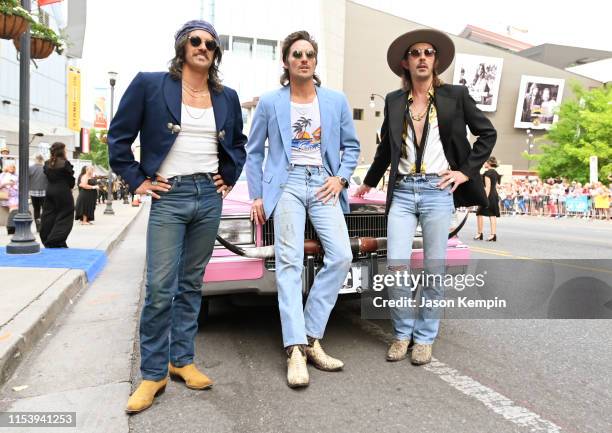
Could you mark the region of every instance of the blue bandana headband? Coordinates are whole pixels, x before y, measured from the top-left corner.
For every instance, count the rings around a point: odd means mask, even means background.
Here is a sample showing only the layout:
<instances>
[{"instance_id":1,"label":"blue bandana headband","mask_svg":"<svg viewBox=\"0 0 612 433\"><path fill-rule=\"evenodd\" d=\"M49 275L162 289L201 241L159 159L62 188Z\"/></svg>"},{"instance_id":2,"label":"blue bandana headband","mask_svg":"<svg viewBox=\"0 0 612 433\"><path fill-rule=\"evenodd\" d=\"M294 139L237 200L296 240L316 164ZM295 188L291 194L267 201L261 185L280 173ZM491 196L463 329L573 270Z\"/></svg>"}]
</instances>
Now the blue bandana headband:
<instances>
[{"instance_id":1,"label":"blue bandana headband","mask_svg":"<svg viewBox=\"0 0 612 433\"><path fill-rule=\"evenodd\" d=\"M219 45L220 41L217 33L212 24L202 20L192 20L187 22L176 32L175 37L175 43L177 42L194 30L203 30L207 32L212 35L215 40Z\"/></svg>"}]
</instances>

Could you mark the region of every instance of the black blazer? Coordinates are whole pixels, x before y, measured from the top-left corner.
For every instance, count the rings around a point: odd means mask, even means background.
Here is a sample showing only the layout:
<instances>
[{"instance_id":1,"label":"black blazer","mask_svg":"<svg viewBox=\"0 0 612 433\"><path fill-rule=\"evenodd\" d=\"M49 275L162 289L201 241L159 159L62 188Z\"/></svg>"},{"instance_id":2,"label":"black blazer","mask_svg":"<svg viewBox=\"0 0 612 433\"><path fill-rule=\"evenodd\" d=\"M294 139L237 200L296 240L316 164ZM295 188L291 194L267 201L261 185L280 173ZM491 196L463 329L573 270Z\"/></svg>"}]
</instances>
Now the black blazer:
<instances>
[{"instance_id":1,"label":"black blazer","mask_svg":"<svg viewBox=\"0 0 612 433\"><path fill-rule=\"evenodd\" d=\"M127 182L132 193L147 178L153 178L176 140L178 134L172 131L172 127L181 125L181 112L182 92L181 81L173 79L167 72L139 73L133 80L124 94L108 131L108 140L111 168ZM219 172L227 185L234 185L240 175L246 159L245 145L248 139L242 132L243 125L241 107L236 91L224 86L220 93L211 89L211 96L219 144ZM135 160L131 146L140 133L140 161Z\"/></svg>"},{"instance_id":2,"label":"black blazer","mask_svg":"<svg viewBox=\"0 0 612 433\"><path fill-rule=\"evenodd\" d=\"M480 205L487 206L488 202L479 171L491 154L496 141L497 133L490 121L476 106L476 102L469 96L468 89L464 86L445 84L435 89L434 101L437 112L440 135L446 158L452 170L459 170L470 179L458 187L454 194L455 207ZM381 131L381 141L377 148L374 160L364 180L365 185L376 186L389 166L391 165L386 204L386 211L390 209L401 153L403 118L406 106L407 92L401 89L388 94L385 100L384 119ZM466 126L478 138L472 148L467 138Z\"/></svg>"}]
</instances>

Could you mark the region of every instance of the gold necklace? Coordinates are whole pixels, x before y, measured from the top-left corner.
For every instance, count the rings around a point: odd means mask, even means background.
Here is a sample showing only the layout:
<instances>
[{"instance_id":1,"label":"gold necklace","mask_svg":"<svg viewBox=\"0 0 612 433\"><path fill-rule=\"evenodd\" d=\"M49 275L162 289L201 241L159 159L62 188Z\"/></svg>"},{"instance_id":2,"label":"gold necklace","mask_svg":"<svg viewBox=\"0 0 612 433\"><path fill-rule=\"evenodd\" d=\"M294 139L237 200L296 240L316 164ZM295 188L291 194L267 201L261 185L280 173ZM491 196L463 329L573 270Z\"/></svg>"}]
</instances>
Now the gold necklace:
<instances>
[{"instance_id":1,"label":"gold necklace","mask_svg":"<svg viewBox=\"0 0 612 433\"><path fill-rule=\"evenodd\" d=\"M204 91L208 89L207 88L199 89L195 89L189 85L189 84L184 81L182 83L183 87L185 87L189 89L190 90L195 93L199 93Z\"/></svg>"},{"instance_id":2,"label":"gold necklace","mask_svg":"<svg viewBox=\"0 0 612 433\"><path fill-rule=\"evenodd\" d=\"M202 118L206 113L206 109L204 109L196 107L192 107L192 108L201 109L202 111L202 113L198 116L194 116L190 111L187 104L184 104L185 109L188 115L194 120L198 120Z\"/></svg>"},{"instance_id":3,"label":"gold necklace","mask_svg":"<svg viewBox=\"0 0 612 433\"><path fill-rule=\"evenodd\" d=\"M424 111L420 114L416 115L413 114L410 105L408 109L410 115L413 120L418 121L422 120L428 111L429 109L429 104L428 104Z\"/></svg>"},{"instance_id":4,"label":"gold necklace","mask_svg":"<svg viewBox=\"0 0 612 433\"><path fill-rule=\"evenodd\" d=\"M206 98L209 94L209 92L206 93L201 95L194 94L190 92L187 88L183 88L183 91L187 94L193 98L197 99Z\"/></svg>"}]
</instances>

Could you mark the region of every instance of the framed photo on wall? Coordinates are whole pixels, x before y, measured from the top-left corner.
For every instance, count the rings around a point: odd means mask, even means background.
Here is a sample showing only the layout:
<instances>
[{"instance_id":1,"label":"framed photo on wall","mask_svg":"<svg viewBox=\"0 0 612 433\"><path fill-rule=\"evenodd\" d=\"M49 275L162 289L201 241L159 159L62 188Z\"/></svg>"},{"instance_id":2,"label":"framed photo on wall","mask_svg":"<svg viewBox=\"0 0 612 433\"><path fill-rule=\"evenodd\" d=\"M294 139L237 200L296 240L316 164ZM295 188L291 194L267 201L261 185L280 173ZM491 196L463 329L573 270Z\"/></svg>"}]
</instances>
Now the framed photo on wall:
<instances>
[{"instance_id":1,"label":"framed photo on wall","mask_svg":"<svg viewBox=\"0 0 612 433\"><path fill-rule=\"evenodd\" d=\"M457 85L463 85L467 87L471 96L477 103L478 108L483 111L492 112L496 110L503 64L503 58L490 57L458 53L456 56L453 83Z\"/></svg>"},{"instance_id":2,"label":"framed photo on wall","mask_svg":"<svg viewBox=\"0 0 612 433\"><path fill-rule=\"evenodd\" d=\"M520 82L518 99L516 108L514 128L549 129L558 120L557 111L562 99L565 79L561 79L523 75Z\"/></svg>"}]
</instances>

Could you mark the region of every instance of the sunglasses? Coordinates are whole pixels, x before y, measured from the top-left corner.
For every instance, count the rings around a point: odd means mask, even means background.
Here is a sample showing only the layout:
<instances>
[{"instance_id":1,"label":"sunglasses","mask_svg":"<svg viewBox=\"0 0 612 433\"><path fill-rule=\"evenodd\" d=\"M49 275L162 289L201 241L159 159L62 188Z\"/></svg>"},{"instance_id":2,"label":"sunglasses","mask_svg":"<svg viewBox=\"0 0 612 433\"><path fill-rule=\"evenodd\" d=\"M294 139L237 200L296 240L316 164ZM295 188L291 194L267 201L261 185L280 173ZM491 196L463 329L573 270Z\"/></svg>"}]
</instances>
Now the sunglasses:
<instances>
[{"instance_id":1,"label":"sunglasses","mask_svg":"<svg viewBox=\"0 0 612 433\"><path fill-rule=\"evenodd\" d=\"M425 57L431 57L435 55L436 51L434 48L426 48L424 49L412 49L408 51L408 54L414 58L418 58L423 54L425 54Z\"/></svg>"},{"instance_id":2,"label":"sunglasses","mask_svg":"<svg viewBox=\"0 0 612 433\"><path fill-rule=\"evenodd\" d=\"M304 52L299 50L295 50L294 52L293 50L292 56L296 59L301 59L303 56L305 54L308 59L312 59L316 57L316 53L312 50L306 51L304 54Z\"/></svg>"},{"instance_id":3,"label":"sunglasses","mask_svg":"<svg viewBox=\"0 0 612 433\"><path fill-rule=\"evenodd\" d=\"M188 38L192 47L196 48L201 46L202 42L205 42L204 43L207 50L212 51L216 50L217 46L217 42L213 39L209 40L205 40L203 41L202 38L198 36L189 36Z\"/></svg>"}]
</instances>

